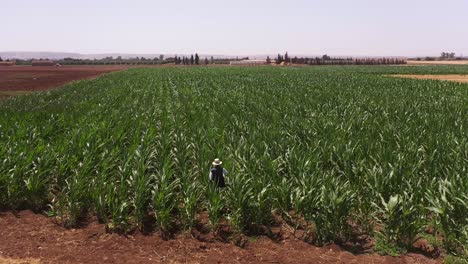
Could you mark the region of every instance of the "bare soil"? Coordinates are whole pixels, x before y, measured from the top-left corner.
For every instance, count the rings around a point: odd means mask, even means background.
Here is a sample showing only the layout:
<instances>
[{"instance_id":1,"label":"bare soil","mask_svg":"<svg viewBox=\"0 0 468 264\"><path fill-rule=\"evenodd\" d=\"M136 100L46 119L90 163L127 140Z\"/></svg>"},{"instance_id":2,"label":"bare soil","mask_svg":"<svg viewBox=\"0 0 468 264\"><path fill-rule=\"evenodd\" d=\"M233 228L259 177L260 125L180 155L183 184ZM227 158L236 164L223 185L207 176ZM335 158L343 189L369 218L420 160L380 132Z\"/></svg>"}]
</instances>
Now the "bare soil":
<instances>
[{"instance_id":1,"label":"bare soil","mask_svg":"<svg viewBox=\"0 0 468 264\"><path fill-rule=\"evenodd\" d=\"M13 91L32 91L52 89L63 85L72 81L86 79L91 79L105 73L127 69L129 66L80 66L44 67L40 66L36 67L28 66L14 66L12 67L0 67L0 92L4 91L3 96L7 96L6 91L10 93Z\"/></svg>"},{"instance_id":2,"label":"bare soil","mask_svg":"<svg viewBox=\"0 0 468 264\"><path fill-rule=\"evenodd\" d=\"M443 258L432 259L420 254L412 253L399 257L380 256L374 253L353 254L335 245L320 247L313 246L300 239L286 228L280 227L277 231L282 234L280 240L275 240L262 236L246 238L247 242L244 248L236 246L232 241L226 242L221 239L214 239L213 234L206 233L199 237L203 230L194 230L190 233L181 232L173 238L166 240L162 239L159 233L155 232L146 235L138 232L128 236L106 233L104 226L95 221L91 221L79 229L66 229L54 223L51 218L28 211L23 211L15 214L11 212L0 213L0 263L154 263L389 263L441 263Z\"/></svg>"},{"instance_id":3,"label":"bare soil","mask_svg":"<svg viewBox=\"0 0 468 264\"><path fill-rule=\"evenodd\" d=\"M422 79L439 80L450 81L464 83L468 83L468 75L451 75L453 74L445 75L406 75L402 74L404 75L390 75L388 76L396 77L407 78L418 79Z\"/></svg>"}]
</instances>

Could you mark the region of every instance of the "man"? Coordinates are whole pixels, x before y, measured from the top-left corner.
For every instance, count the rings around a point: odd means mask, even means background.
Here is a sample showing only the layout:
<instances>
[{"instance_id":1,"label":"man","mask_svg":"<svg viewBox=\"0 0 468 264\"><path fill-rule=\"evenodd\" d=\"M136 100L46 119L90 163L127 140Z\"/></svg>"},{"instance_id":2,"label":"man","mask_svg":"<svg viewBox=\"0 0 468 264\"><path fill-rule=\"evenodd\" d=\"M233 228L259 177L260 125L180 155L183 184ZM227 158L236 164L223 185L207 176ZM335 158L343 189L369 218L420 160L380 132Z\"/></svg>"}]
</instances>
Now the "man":
<instances>
[{"instance_id":1,"label":"man","mask_svg":"<svg viewBox=\"0 0 468 264\"><path fill-rule=\"evenodd\" d=\"M212 163L213 167L210 171L209 175L209 179L215 183L217 187L222 188L226 187L225 181L225 177L228 173L229 172L222 167L222 162L220 159L216 158Z\"/></svg>"}]
</instances>

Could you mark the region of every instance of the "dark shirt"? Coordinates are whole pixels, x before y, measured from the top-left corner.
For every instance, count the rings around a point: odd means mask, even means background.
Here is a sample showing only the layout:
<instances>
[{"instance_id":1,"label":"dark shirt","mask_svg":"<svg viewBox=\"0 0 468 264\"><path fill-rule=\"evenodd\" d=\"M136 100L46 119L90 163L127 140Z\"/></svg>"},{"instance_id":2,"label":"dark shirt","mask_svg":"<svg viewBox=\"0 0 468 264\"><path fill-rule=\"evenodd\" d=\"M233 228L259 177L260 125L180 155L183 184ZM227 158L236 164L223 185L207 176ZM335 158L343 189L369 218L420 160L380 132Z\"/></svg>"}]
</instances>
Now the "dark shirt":
<instances>
[{"instance_id":1,"label":"dark shirt","mask_svg":"<svg viewBox=\"0 0 468 264\"><path fill-rule=\"evenodd\" d=\"M221 167L214 167L210 170L209 179L213 181L218 185L216 186L223 188L226 186L225 183L225 177L228 173L228 171Z\"/></svg>"}]
</instances>

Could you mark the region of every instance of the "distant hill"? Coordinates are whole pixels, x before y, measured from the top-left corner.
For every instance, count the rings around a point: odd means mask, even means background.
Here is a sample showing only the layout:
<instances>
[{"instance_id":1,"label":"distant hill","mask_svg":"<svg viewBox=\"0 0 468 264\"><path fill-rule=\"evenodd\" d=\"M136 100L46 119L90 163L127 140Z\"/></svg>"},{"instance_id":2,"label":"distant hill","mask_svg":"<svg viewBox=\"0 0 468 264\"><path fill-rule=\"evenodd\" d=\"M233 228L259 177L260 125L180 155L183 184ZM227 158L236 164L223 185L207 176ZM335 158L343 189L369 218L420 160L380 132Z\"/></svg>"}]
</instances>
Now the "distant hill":
<instances>
[{"instance_id":1,"label":"distant hill","mask_svg":"<svg viewBox=\"0 0 468 264\"><path fill-rule=\"evenodd\" d=\"M163 54L166 58L175 56L176 54L164 54L159 53L151 54L121 53L111 53L89 54L74 53L60 52L37 52L9 51L7 52L0 52L0 57L3 59L19 59L23 60L36 59L46 59L57 60L65 58L84 59L102 59L107 57L111 57L116 58L120 56L125 59L139 57L151 58L158 57ZM208 57L208 58L212 56L216 58L231 58L236 56L217 55L205 54L199 54L200 58ZM190 54L177 54L179 56L190 56Z\"/></svg>"},{"instance_id":2,"label":"distant hill","mask_svg":"<svg viewBox=\"0 0 468 264\"><path fill-rule=\"evenodd\" d=\"M139 57L146 57L148 58L159 57L160 54L136 54L116 53L94 54L67 53L65 52L25 52L13 51L11 52L0 52L0 56L4 59L21 59L25 60L32 59L47 59L56 60L65 58L86 59L101 59L107 57L116 57L121 56L122 58Z\"/></svg>"},{"instance_id":3,"label":"distant hill","mask_svg":"<svg viewBox=\"0 0 468 264\"><path fill-rule=\"evenodd\" d=\"M109 53L89 54L58 52L38 52L11 51L7 52L0 52L0 57L3 59L20 59L24 60L35 59L46 59L57 60L65 58L84 59L102 59L106 57L111 57L116 58L120 56L124 59L139 57L152 58L162 55L166 58L176 56L189 56L192 54L163 54L159 53L149 54L125 53ZM217 59L238 57L239 58L248 57L251 59L266 59L268 55L272 59L276 58L278 54L234 55L199 54L200 58L209 58L212 56ZM347 57L362 58L366 57L373 58L377 58L381 56L338 55L334 54L328 54L332 57ZM289 57L322 57L322 55L314 54L297 54L291 53ZM387 57L400 57L398 56L384 56Z\"/></svg>"}]
</instances>

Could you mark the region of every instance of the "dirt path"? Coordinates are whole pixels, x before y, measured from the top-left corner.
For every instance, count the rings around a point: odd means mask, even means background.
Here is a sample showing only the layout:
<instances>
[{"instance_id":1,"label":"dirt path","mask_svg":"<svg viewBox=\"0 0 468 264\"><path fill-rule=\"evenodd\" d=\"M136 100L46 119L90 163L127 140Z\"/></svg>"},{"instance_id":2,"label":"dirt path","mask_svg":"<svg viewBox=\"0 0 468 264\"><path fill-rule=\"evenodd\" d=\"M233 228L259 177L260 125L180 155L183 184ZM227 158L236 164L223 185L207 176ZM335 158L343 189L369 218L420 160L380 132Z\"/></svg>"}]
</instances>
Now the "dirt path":
<instances>
[{"instance_id":1,"label":"dirt path","mask_svg":"<svg viewBox=\"0 0 468 264\"><path fill-rule=\"evenodd\" d=\"M463 60L445 61L419 61L409 60L408 63L408 65L468 65L468 60Z\"/></svg>"},{"instance_id":2,"label":"dirt path","mask_svg":"<svg viewBox=\"0 0 468 264\"><path fill-rule=\"evenodd\" d=\"M450 75L452 74L446 75L411 75L399 74L397 75L388 75L388 76L404 78L418 79L422 79L439 80L450 81L464 83L468 83L468 75Z\"/></svg>"},{"instance_id":3,"label":"dirt path","mask_svg":"<svg viewBox=\"0 0 468 264\"><path fill-rule=\"evenodd\" d=\"M251 238L247 247L243 249L232 244L220 242L202 242L196 239L192 238L190 234L180 234L176 238L166 241L161 239L157 233L149 235L138 234L125 237L120 235L104 233L104 225L93 222L82 228L76 229L66 229L53 223L50 218L27 211L23 211L15 215L9 212L0 214L0 263L389 263L441 263L442 259L433 260L422 255L411 253L405 256L396 258L371 254L354 255L334 245L322 247L316 247L290 236L277 243L266 237Z\"/></svg>"}]
</instances>

